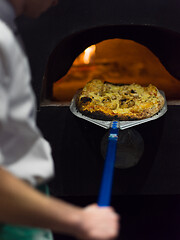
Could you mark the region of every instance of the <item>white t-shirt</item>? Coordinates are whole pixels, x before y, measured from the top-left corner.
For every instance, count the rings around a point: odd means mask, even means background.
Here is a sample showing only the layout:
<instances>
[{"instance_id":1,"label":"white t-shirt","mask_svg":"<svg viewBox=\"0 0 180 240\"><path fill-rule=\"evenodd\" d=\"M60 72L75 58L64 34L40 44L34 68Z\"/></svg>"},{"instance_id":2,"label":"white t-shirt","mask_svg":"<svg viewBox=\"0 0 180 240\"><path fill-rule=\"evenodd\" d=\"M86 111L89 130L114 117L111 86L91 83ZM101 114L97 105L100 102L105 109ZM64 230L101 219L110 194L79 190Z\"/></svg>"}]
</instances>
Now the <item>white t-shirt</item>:
<instances>
[{"instance_id":1,"label":"white t-shirt","mask_svg":"<svg viewBox=\"0 0 180 240\"><path fill-rule=\"evenodd\" d=\"M53 176L54 172L54 168L51 153L51 149L47 141L42 136L35 123L36 113L36 108L35 97L32 90L30 81L31 79L28 61L22 49L14 35L12 30L8 22L2 21L1 12L1 3L6 4L6 1L1 0L0 7L0 166L19 178L23 179L29 182L33 185L36 185L45 181ZM6 9L12 17L12 9L9 4Z\"/></svg>"}]
</instances>

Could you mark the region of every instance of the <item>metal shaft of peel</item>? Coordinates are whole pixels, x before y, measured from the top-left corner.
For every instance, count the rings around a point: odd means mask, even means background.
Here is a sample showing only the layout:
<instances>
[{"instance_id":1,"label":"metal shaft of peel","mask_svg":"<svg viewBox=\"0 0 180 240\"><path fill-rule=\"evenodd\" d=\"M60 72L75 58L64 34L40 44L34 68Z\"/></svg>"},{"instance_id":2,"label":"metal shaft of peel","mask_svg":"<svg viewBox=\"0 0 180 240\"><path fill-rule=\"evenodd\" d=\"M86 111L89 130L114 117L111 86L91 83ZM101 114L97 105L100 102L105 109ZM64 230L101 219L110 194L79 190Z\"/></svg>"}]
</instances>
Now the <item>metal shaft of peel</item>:
<instances>
[{"instance_id":1,"label":"metal shaft of peel","mask_svg":"<svg viewBox=\"0 0 180 240\"><path fill-rule=\"evenodd\" d=\"M114 164L116 156L116 150L118 138L118 130L119 132L118 126L118 122L114 121L111 126L109 135L108 140L108 146L106 156L103 173L101 185L99 195L98 202L98 206L102 206L101 207L110 205L111 193L113 178L114 168Z\"/></svg>"}]
</instances>

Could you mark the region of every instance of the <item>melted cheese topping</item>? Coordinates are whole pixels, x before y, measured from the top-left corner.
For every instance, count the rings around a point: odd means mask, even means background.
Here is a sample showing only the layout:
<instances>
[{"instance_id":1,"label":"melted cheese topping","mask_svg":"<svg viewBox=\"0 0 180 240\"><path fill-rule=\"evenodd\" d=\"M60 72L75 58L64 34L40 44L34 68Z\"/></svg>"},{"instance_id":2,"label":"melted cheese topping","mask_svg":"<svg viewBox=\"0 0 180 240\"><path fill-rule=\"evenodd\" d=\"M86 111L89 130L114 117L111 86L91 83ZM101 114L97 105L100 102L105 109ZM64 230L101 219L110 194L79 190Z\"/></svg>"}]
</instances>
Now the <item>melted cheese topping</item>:
<instances>
[{"instance_id":1,"label":"melted cheese topping","mask_svg":"<svg viewBox=\"0 0 180 240\"><path fill-rule=\"evenodd\" d=\"M100 80L94 79L85 85L82 91L80 98L80 103L83 98L89 99L84 103L80 104L83 111L96 112L100 111L107 115L123 117L121 116L127 116L131 117L135 119L139 119L151 116L158 112L162 108L164 104L164 98L159 92L157 88L151 84L146 87L144 87L138 84L122 85L117 85L109 83L105 83Z\"/></svg>"}]
</instances>

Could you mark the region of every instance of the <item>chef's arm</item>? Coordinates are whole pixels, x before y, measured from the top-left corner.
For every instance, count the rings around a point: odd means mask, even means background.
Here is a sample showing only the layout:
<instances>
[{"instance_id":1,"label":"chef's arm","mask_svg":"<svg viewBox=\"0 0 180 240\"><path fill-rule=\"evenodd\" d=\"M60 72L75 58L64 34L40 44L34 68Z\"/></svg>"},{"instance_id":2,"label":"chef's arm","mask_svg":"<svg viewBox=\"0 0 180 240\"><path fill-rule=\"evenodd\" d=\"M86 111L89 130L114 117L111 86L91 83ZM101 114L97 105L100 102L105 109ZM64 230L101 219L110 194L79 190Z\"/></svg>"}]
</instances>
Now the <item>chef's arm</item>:
<instances>
[{"instance_id":1,"label":"chef's arm","mask_svg":"<svg viewBox=\"0 0 180 240\"><path fill-rule=\"evenodd\" d=\"M46 196L43 194L37 191L27 184L13 176L5 170L0 168L0 222L19 225L23 225L41 228L48 228L54 231L74 236L83 239L111 239L117 236L119 225L118 216L111 207L101 208L95 205L91 205L85 208L80 208L55 198Z\"/></svg>"}]
</instances>

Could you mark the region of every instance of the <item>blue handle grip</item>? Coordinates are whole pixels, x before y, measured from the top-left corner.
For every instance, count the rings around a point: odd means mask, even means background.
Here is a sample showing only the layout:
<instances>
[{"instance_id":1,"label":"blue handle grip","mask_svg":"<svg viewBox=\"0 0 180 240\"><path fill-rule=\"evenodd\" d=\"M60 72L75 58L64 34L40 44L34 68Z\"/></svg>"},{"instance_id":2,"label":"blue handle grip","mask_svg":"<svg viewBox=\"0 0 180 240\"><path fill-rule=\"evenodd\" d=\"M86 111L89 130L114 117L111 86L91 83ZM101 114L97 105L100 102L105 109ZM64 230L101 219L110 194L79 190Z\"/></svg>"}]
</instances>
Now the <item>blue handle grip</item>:
<instances>
[{"instance_id":1,"label":"blue handle grip","mask_svg":"<svg viewBox=\"0 0 180 240\"><path fill-rule=\"evenodd\" d=\"M114 169L114 164L116 156L116 150L118 138L118 126L116 121L114 121L110 130L110 132L108 140L108 146L107 151L104 168L103 173L103 175L100 189L98 201L98 206L109 206L110 204L111 193L113 177Z\"/></svg>"}]
</instances>

